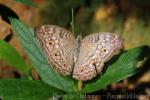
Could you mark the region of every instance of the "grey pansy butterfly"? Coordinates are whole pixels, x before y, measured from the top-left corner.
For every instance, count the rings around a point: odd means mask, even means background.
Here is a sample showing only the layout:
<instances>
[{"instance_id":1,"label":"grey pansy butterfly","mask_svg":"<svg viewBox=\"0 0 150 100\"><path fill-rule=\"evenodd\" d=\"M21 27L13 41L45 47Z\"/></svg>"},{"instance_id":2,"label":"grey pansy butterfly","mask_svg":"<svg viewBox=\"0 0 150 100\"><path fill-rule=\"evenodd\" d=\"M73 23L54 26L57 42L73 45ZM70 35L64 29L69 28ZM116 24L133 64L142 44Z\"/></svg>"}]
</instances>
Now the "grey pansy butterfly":
<instances>
[{"instance_id":1,"label":"grey pansy butterfly","mask_svg":"<svg viewBox=\"0 0 150 100\"><path fill-rule=\"evenodd\" d=\"M122 39L119 38L116 34L104 32L100 33L95 33L87 36L82 39L75 39L75 38L72 33L64 29L57 26L51 25L42 25L42 26L35 28L35 35L39 41L47 57L49 63L53 65L53 69L59 73L65 75L72 75L72 77L78 80L86 81L91 79L101 72L105 62L112 58L112 56L118 53L119 53L120 49L122 49Z\"/></svg>"}]
</instances>

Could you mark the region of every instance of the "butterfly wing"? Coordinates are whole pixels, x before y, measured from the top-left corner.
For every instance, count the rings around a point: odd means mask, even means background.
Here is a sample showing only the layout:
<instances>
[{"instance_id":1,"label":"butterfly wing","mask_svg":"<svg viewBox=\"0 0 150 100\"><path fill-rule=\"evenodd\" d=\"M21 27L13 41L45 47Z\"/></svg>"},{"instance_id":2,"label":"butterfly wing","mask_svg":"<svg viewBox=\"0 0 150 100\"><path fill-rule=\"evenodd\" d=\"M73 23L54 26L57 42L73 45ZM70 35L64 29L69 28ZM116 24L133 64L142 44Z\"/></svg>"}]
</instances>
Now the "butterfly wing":
<instances>
[{"instance_id":1,"label":"butterfly wing","mask_svg":"<svg viewBox=\"0 0 150 100\"><path fill-rule=\"evenodd\" d=\"M122 47L122 39L119 38L116 34L110 33L96 33L94 34L86 36L81 42L79 56L76 64L75 65L73 73L73 78L84 81L89 80L96 76L99 72L100 73L104 65L104 61L105 62L112 58L112 56L118 53Z\"/></svg>"},{"instance_id":2,"label":"butterfly wing","mask_svg":"<svg viewBox=\"0 0 150 100\"><path fill-rule=\"evenodd\" d=\"M72 71L73 67L73 62L74 64L73 57L76 45L76 41L74 35L73 37L72 33L64 29L57 26L49 25L42 25L42 26L35 28L35 35L39 41L41 46L43 49L47 57L49 63L53 65L53 69L59 73L65 75L70 75Z\"/></svg>"}]
</instances>

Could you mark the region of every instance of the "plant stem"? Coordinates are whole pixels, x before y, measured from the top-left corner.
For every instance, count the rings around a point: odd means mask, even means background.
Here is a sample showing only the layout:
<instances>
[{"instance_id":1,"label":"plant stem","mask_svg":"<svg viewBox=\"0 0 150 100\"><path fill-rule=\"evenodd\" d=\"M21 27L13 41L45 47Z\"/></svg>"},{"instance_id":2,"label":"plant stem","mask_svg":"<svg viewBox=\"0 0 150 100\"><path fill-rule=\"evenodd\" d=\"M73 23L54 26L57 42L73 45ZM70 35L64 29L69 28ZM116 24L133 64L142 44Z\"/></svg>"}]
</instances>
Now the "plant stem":
<instances>
[{"instance_id":1,"label":"plant stem","mask_svg":"<svg viewBox=\"0 0 150 100\"><path fill-rule=\"evenodd\" d=\"M81 91L83 86L83 83L80 79L78 82L78 91Z\"/></svg>"},{"instance_id":2,"label":"plant stem","mask_svg":"<svg viewBox=\"0 0 150 100\"><path fill-rule=\"evenodd\" d=\"M75 30L74 27L74 9L72 7L72 19L70 24L71 24L72 33L76 32L73 30Z\"/></svg>"}]
</instances>

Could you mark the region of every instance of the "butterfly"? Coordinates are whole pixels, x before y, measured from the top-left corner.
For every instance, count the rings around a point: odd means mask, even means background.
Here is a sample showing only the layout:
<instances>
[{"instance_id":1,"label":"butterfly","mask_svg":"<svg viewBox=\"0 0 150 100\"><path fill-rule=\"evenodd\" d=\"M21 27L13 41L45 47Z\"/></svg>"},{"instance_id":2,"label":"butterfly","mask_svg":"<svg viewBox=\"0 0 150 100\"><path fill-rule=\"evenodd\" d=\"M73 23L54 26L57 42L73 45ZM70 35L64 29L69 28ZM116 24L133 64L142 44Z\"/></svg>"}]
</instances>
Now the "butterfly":
<instances>
[{"instance_id":1,"label":"butterfly","mask_svg":"<svg viewBox=\"0 0 150 100\"><path fill-rule=\"evenodd\" d=\"M91 34L86 36L82 39L83 38L78 38L76 39L74 35L70 32L65 29L62 28L54 25L41 25L43 26L36 27L34 30L35 36L38 40L47 57L48 62L53 65L53 69L57 72L63 75L72 75L73 78L79 80L85 81L90 80L100 73L104 66L104 63L111 59L114 55L118 54L123 47L123 40L117 35L112 33L104 32Z\"/></svg>"}]
</instances>

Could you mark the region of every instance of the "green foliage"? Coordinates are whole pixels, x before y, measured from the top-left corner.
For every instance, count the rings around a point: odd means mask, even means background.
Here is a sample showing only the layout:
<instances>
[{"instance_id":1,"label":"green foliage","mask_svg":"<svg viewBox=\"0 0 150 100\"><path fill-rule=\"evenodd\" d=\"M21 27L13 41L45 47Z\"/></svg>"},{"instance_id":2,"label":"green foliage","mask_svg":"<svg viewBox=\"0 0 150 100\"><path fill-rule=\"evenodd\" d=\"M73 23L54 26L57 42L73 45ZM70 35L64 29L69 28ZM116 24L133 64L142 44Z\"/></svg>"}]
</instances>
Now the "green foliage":
<instances>
[{"instance_id":1,"label":"green foliage","mask_svg":"<svg viewBox=\"0 0 150 100\"><path fill-rule=\"evenodd\" d=\"M19 2L29 6L36 7L38 6L30 0L14 0L15 2Z\"/></svg>"},{"instance_id":2,"label":"green foliage","mask_svg":"<svg viewBox=\"0 0 150 100\"><path fill-rule=\"evenodd\" d=\"M11 66L12 66L18 70L19 71L23 73L24 74L28 75L29 71L29 66L27 66L22 58L14 48L9 44L2 40L0 40L0 59L5 61L6 62Z\"/></svg>"},{"instance_id":3,"label":"green foliage","mask_svg":"<svg viewBox=\"0 0 150 100\"><path fill-rule=\"evenodd\" d=\"M64 92L55 88L40 81L23 80L13 79L7 79L3 80L0 80L0 99L5 100L47 100L53 97L53 96L60 95L64 94Z\"/></svg>"}]
</instances>

